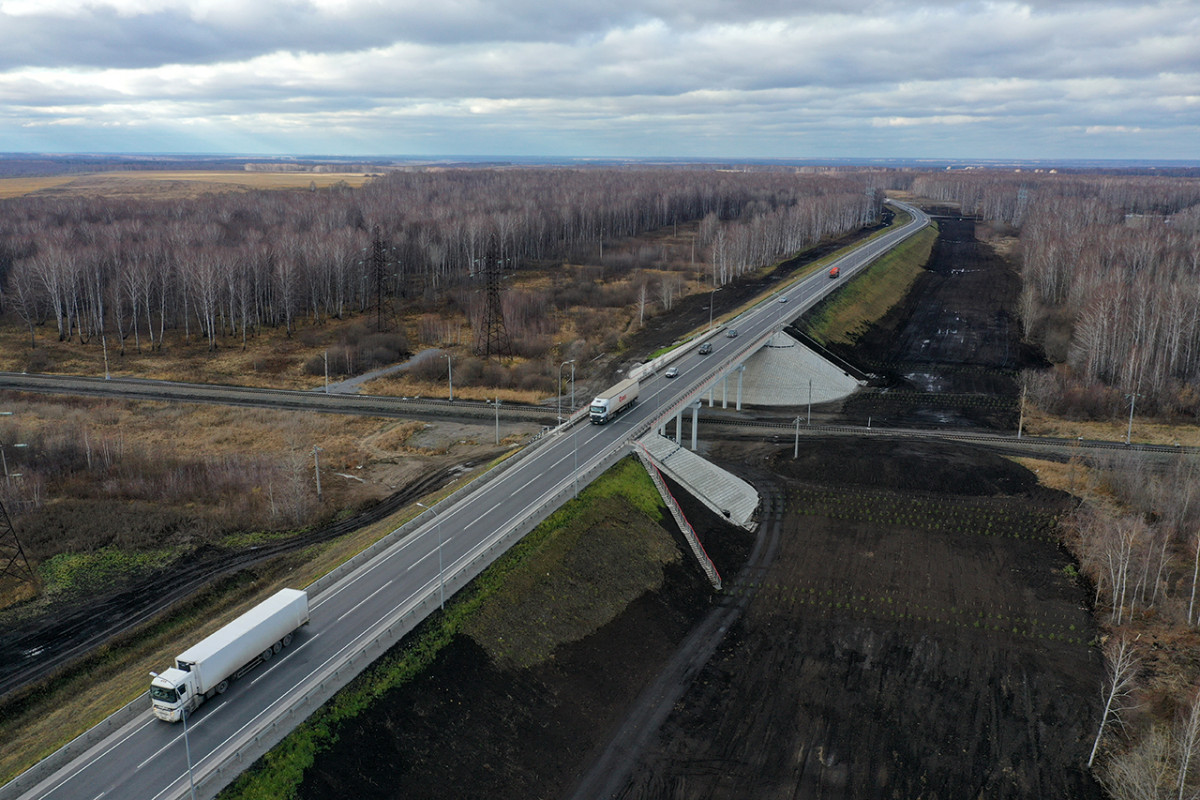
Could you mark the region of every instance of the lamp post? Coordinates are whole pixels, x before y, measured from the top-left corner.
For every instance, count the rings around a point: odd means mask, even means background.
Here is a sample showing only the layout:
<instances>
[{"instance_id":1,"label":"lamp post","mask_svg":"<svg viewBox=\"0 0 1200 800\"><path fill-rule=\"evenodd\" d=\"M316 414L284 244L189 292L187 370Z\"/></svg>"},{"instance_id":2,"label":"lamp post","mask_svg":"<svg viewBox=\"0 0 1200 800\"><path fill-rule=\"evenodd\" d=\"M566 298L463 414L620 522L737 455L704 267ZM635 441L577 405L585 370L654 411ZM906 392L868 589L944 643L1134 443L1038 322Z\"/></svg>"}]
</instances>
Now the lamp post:
<instances>
[{"instance_id":1,"label":"lamp post","mask_svg":"<svg viewBox=\"0 0 1200 800\"><path fill-rule=\"evenodd\" d=\"M800 418L798 415L795 419L795 438L793 460L796 460L798 457L798 444L799 438Z\"/></svg>"},{"instance_id":2,"label":"lamp post","mask_svg":"<svg viewBox=\"0 0 1200 800\"><path fill-rule=\"evenodd\" d=\"M417 505L430 511L434 515L436 523L436 527L438 535L438 548L439 592L440 607L444 612L444 578L442 554L442 549L443 541L440 515L437 512L433 507L427 506L419 501L415 501Z\"/></svg>"},{"instance_id":3,"label":"lamp post","mask_svg":"<svg viewBox=\"0 0 1200 800\"><path fill-rule=\"evenodd\" d=\"M498 416L501 399L497 396L494 404L495 406L495 442L497 446L500 442L499 431L499 416Z\"/></svg>"},{"instance_id":4,"label":"lamp post","mask_svg":"<svg viewBox=\"0 0 1200 800\"><path fill-rule=\"evenodd\" d=\"M575 359L564 361L560 364L558 374L558 383L556 384L557 404L557 421L560 426L562 424L561 409L562 387L561 389L562 375L562 369L567 364L572 364L572 411L574 404L574 393L573 389L574 381L574 367Z\"/></svg>"},{"instance_id":5,"label":"lamp post","mask_svg":"<svg viewBox=\"0 0 1200 800\"><path fill-rule=\"evenodd\" d=\"M314 464L314 469L318 502L321 500L322 494L319 470L319 454L323 449L316 445L313 446Z\"/></svg>"},{"instance_id":6,"label":"lamp post","mask_svg":"<svg viewBox=\"0 0 1200 800\"><path fill-rule=\"evenodd\" d=\"M1136 399L1136 398L1140 396L1137 392L1126 395L1130 400L1130 411L1128 423L1127 434L1125 441L1126 446L1131 443L1131 438L1132 424Z\"/></svg>"},{"instance_id":7,"label":"lamp post","mask_svg":"<svg viewBox=\"0 0 1200 800\"><path fill-rule=\"evenodd\" d=\"M574 468L573 472L574 490L574 498L578 499L578 447L577 443L578 425L572 433L572 439L574 454Z\"/></svg>"},{"instance_id":8,"label":"lamp post","mask_svg":"<svg viewBox=\"0 0 1200 800\"><path fill-rule=\"evenodd\" d=\"M190 752L190 742L188 726L188 718L189 714L187 709L181 709L181 717L183 722L184 728L185 749L187 760L191 800L196 800L196 796L193 769L193 764Z\"/></svg>"},{"instance_id":9,"label":"lamp post","mask_svg":"<svg viewBox=\"0 0 1200 800\"><path fill-rule=\"evenodd\" d=\"M713 326L713 312L715 297L715 293L720 290L720 287L714 287L710 295L710 311L709 330L711 330Z\"/></svg>"},{"instance_id":10,"label":"lamp post","mask_svg":"<svg viewBox=\"0 0 1200 800\"><path fill-rule=\"evenodd\" d=\"M453 392L452 371L451 354L446 354L448 369L449 398L450 403L453 401Z\"/></svg>"}]
</instances>

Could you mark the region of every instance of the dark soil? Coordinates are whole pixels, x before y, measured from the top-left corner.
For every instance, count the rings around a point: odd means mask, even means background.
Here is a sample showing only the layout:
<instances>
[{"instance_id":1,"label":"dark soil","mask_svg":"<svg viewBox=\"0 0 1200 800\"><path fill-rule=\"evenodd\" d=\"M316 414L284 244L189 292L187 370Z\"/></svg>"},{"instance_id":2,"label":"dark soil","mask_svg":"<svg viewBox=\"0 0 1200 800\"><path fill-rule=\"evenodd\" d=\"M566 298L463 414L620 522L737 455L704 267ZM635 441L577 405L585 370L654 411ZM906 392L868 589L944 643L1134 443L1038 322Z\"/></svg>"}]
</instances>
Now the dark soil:
<instances>
[{"instance_id":1,"label":"dark soil","mask_svg":"<svg viewBox=\"0 0 1200 800\"><path fill-rule=\"evenodd\" d=\"M527 669L502 669L468 636L460 635L440 653L434 666L415 681L386 695L355 722L342 726L337 744L318 756L299 793L300 800L321 800L332 797L381 798L555 798L568 789L591 749L606 742L625 710L711 604L712 593L701 573L687 560L668 567L663 589L638 598L615 620L582 641L558 647L551 662ZM694 511L712 538L720 531L745 541L751 534L734 531L706 511Z\"/></svg>"},{"instance_id":2,"label":"dark soil","mask_svg":"<svg viewBox=\"0 0 1200 800\"><path fill-rule=\"evenodd\" d=\"M714 653L686 684L669 715L641 751L621 739L623 798L1100 798L1102 793L1082 766L1094 731L1102 672L1086 590L1070 578L1070 559L1054 540L1053 520L1069 506L1068 498L1041 488L1025 469L974 446L872 437L805 439L802 457L793 461L790 446L710 441L707 455L749 480L785 487L764 525L780 532L777 556L725 585L730 589L714 608L695 570L676 569L662 590L634 602L617 620L584 641L559 649L550 665L520 672L501 672L469 641L459 640L434 670L343 731L336 750L320 758L301 796L520 798L567 796L627 719L637 719L634 697L681 652L689 627L711 609L735 602L746 608ZM846 355L880 373L879 393L847 404L844 414L892 421L1008 425L1015 393L1015 370L1038 359L1017 344L1014 316L1015 275L969 237L970 221L950 220L932 267L903 305ZM689 503L685 509L725 576L735 574L750 545L720 520ZM904 404L889 401L882 389L916 395ZM987 399L1010 404L988 409Z\"/></svg>"},{"instance_id":3,"label":"dark soil","mask_svg":"<svg viewBox=\"0 0 1200 800\"><path fill-rule=\"evenodd\" d=\"M1020 370L1047 364L1039 351L1022 342L1020 324L1015 309L1021 282L1014 266L996 253L991 246L975 239L975 220L959 216L935 216L940 232L925 270L906 297L852 347L833 345L832 352L874 376L870 391L858 393L843 404L841 419L856 424L872 423L889 426L977 426L1015 430L1017 425Z\"/></svg>"},{"instance_id":4,"label":"dark soil","mask_svg":"<svg viewBox=\"0 0 1200 800\"><path fill-rule=\"evenodd\" d=\"M988 453L953 445L829 438L803 441L802 459L791 461L791 448L770 452L769 461L790 489L782 547L740 623L731 632L642 757L620 798L820 797L825 798L1100 798L1100 790L1084 770L1103 672L1083 591L1064 574L1069 559L1053 540L1050 521L1065 508L1063 497L1038 487L1032 474ZM713 456L746 462L746 445L716 445Z\"/></svg>"}]
</instances>

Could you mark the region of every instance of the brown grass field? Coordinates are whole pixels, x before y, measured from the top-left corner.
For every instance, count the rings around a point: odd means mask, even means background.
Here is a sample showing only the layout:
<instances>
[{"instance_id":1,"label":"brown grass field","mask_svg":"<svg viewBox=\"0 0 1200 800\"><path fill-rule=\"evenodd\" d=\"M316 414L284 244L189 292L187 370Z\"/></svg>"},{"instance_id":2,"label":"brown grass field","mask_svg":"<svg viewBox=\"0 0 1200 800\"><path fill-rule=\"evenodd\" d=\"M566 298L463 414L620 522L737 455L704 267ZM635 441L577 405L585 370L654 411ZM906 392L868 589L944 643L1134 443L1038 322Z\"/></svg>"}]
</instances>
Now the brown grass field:
<instances>
[{"instance_id":1,"label":"brown grass field","mask_svg":"<svg viewBox=\"0 0 1200 800\"><path fill-rule=\"evenodd\" d=\"M364 173L345 173L206 171L113 171L69 176L0 178L0 199L36 194L52 194L58 196L141 196L165 199L196 196L201 194L234 191L307 189L314 186L319 189L342 183L355 187L363 185L371 177Z\"/></svg>"}]
</instances>

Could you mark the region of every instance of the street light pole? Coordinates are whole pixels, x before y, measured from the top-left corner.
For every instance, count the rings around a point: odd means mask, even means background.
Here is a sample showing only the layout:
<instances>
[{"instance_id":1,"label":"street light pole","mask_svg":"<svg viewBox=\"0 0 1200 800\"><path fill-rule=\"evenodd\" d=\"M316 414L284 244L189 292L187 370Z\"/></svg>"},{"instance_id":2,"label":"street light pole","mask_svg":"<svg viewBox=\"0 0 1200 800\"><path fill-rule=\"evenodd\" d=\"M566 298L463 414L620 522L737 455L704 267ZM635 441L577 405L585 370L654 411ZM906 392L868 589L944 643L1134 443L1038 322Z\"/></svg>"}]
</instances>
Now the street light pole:
<instances>
[{"instance_id":1,"label":"street light pole","mask_svg":"<svg viewBox=\"0 0 1200 800\"><path fill-rule=\"evenodd\" d=\"M181 715L184 726L185 749L187 760L191 800L196 800L196 795L193 771L193 764L190 752L190 741L187 721L189 714L187 709L181 709Z\"/></svg>"},{"instance_id":2,"label":"street light pole","mask_svg":"<svg viewBox=\"0 0 1200 800\"><path fill-rule=\"evenodd\" d=\"M709 330L711 330L713 326L713 311L715 299L715 292L720 290L720 287L714 287L710 295L710 311Z\"/></svg>"},{"instance_id":3,"label":"street light pole","mask_svg":"<svg viewBox=\"0 0 1200 800\"><path fill-rule=\"evenodd\" d=\"M315 477L316 481L316 488L318 501L320 501L322 496L319 468L319 453L324 449L314 444L313 448Z\"/></svg>"},{"instance_id":4,"label":"street light pole","mask_svg":"<svg viewBox=\"0 0 1200 800\"><path fill-rule=\"evenodd\" d=\"M500 441L499 432L499 418L498 414L501 401L498 395L495 401L495 443L498 445Z\"/></svg>"},{"instance_id":5,"label":"street light pole","mask_svg":"<svg viewBox=\"0 0 1200 800\"><path fill-rule=\"evenodd\" d=\"M436 527L438 535L438 548L439 592L440 607L444 612L444 576L442 554L443 539L440 516L435 509L416 500L417 505L430 511L434 515L436 523Z\"/></svg>"},{"instance_id":6,"label":"street light pole","mask_svg":"<svg viewBox=\"0 0 1200 800\"><path fill-rule=\"evenodd\" d=\"M562 391L561 383L562 381L562 369L567 364L572 364L572 385L574 380L574 367L575 359L564 361L560 364L558 372L558 381L556 385L557 405L556 417L557 416L557 424L562 425L561 407ZM574 404L574 393L572 387L572 411Z\"/></svg>"},{"instance_id":7,"label":"street light pole","mask_svg":"<svg viewBox=\"0 0 1200 800\"><path fill-rule=\"evenodd\" d=\"M798 456L799 428L800 418L798 415L795 419L795 440L794 449L793 460L797 460Z\"/></svg>"},{"instance_id":8,"label":"street light pole","mask_svg":"<svg viewBox=\"0 0 1200 800\"><path fill-rule=\"evenodd\" d=\"M1125 443L1128 446L1131 442L1131 438L1132 424L1136 399L1140 395L1136 393L1131 393L1127 396L1130 400L1130 411L1126 438Z\"/></svg>"},{"instance_id":9,"label":"street light pole","mask_svg":"<svg viewBox=\"0 0 1200 800\"><path fill-rule=\"evenodd\" d=\"M453 390L452 373L451 356L450 354L446 354L448 365L449 402L453 402Z\"/></svg>"},{"instance_id":10,"label":"street light pole","mask_svg":"<svg viewBox=\"0 0 1200 800\"><path fill-rule=\"evenodd\" d=\"M811 417L812 395L812 380L810 377L809 382L809 393L808 406L807 425L811 426Z\"/></svg>"}]
</instances>

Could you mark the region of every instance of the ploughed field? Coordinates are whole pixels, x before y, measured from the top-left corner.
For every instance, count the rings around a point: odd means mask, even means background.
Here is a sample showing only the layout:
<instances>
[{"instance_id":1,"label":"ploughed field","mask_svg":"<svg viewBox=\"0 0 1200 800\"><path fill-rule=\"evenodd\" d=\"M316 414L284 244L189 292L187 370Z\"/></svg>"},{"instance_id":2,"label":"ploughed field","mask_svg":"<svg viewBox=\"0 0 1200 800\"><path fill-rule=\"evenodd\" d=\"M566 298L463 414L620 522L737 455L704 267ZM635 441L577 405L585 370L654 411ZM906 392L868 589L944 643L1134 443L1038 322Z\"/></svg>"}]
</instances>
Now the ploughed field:
<instances>
[{"instance_id":1,"label":"ploughed field","mask_svg":"<svg viewBox=\"0 0 1200 800\"><path fill-rule=\"evenodd\" d=\"M1021 279L1013 266L977 237L975 220L950 214L934 216L940 231L926 268L907 295L851 347L832 345L831 350L873 376L870 390L856 394L843 404L844 418L851 423L896 426L982 426L1014 431L1017 426L1020 370L1045 365L1044 356L1021 340L1021 329L1016 307Z\"/></svg>"},{"instance_id":2,"label":"ploughed field","mask_svg":"<svg viewBox=\"0 0 1200 800\"><path fill-rule=\"evenodd\" d=\"M1062 496L1038 487L1034 474L999 457L955 444L832 438L802 441L801 457L793 462L791 449L717 444L711 454L719 460L766 459L787 494L779 554L751 588L755 593L744 615L693 683L636 767L621 798L1089 798L1102 796L1082 766L1090 744L1102 671L1083 589L1068 576L1069 557L1055 543L1052 526L1067 504Z\"/></svg>"}]
</instances>

